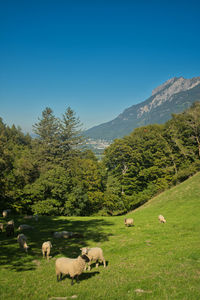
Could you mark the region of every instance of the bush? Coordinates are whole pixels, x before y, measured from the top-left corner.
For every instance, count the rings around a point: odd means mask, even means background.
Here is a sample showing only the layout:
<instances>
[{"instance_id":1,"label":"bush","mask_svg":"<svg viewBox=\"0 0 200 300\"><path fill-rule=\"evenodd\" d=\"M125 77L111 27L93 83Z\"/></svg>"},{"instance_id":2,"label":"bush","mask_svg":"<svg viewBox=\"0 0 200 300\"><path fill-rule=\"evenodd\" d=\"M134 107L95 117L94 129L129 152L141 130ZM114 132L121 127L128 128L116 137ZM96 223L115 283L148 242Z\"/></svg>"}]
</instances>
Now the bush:
<instances>
[{"instance_id":1,"label":"bush","mask_svg":"<svg viewBox=\"0 0 200 300\"><path fill-rule=\"evenodd\" d=\"M60 211L59 207L60 209L61 204L58 200L52 199L46 199L48 200L39 201L35 203L32 205L32 209L33 213L38 214L44 215L42 214L49 215L59 215Z\"/></svg>"}]
</instances>

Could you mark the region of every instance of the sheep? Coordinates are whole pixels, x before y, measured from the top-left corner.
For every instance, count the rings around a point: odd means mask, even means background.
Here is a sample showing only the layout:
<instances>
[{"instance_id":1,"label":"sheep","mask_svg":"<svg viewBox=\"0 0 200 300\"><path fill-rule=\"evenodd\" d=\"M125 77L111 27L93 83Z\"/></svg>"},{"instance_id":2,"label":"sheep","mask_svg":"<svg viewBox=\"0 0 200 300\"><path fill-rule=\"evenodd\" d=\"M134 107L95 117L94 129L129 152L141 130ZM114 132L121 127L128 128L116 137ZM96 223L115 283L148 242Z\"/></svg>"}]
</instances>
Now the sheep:
<instances>
[{"instance_id":1,"label":"sheep","mask_svg":"<svg viewBox=\"0 0 200 300\"><path fill-rule=\"evenodd\" d=\"M75 233L66 231L62 231L60 232L53 232L53 237L56 238L69 238L74 236L74 234Z\"/></svg>"},{"instance_id":2,"label":"sheep","mask_svg":"<svg viewBox=\"0 0 200 300\"><path fill-rule=\"evenodd\" d=\"M30 225L24 224L23 224L19 226L18 229L19 230L21 231L30 229L34 229L34 227Z\"/></svg>"},{"instance_id":3,"label":"sheep","mask_svg":"<svg viewBox=\"0 0 200 300\"><path fill-rule=\"evenodd\" d=\"M43 258L45 257L45 252L46 254L46 256L49 261L49 257L50 251L52 247L52 245L50 241L47 241L42 244L42 248Z\"/></svg>"},{"instance_id":4,"label":"sheep","mask_svg":"<svg viewBox=\"0 0 200 300\"><path fill-rule=\"evenodd\" d=\"M94 261L96 262L96 267L98 267L99 263L98 264L99 259L104 265L104 269L106 266L106 262L103 255L103 251L102 249L98 247L90 248L84 247L86 248L81 248L82 255L87 255L90 261L88 264L88 269L90 272L90 266L93 260ZM87 266L86 265L85 270L87 270Z\"/></svg>"},{"instance_id":5,"label":"sheep","mask_svg":"<svg viewBox=\"0 0 200 300\"><path fill-rule=\"evenodd\" d=\"M17 240L21 249L22 247L25 251L26 253L29 247L27 244L27 238L24 234L20 234L17 236Z\"/></svg>"},{"instance_id":6,"label":"sheep","mask_svg":"<svg viewBox=\"0 0 200 300\"><path fill-rule=\"evenodd\" d=\"M3 223L0 223L0 231L2 232L4 227Z\"/></svg>"},{"instance_id":7,"label":"sheep","mask_svg":"<svg viewBox=\"0 0 200 300\"><path fill-rule=\"evenodd\" d=\"M124 222L127 227L129 226L133 226L133 219L131 218L126 218L125 217Z\"/></svg>"},{"instance_id":8,"label":"sheep","mask_svg":"<svg viewBox=\"0 0 200 300\"><path fill-rule=\"evenodd\" d=\"M7 224L6 229L6 235L9 236L13 235L14 237L14 226L11 222L10 224Z\"/></svg>"},{"instance_id":9,"label":"sheep","mask_svg":"<svg viewBox=\"0 0 200 300\"><path fill-rule=\"evenodd\" d=\"M63 274L68 275L72 278L71 285L73 285L73 281L75 277L76 278L76 282L78 282L78 277L83 271L87 262L89 262L89 258L85 255L80 255L75 259L63 257L57 259L55 265L57 280L58 281L62 280L62 276Z\"/></svg>"},{"instance_id":10,"label":"sheep","mask_svg":"<svg viewBox=\"0 0 200 300\"><path fill-rule=\"evenodd\" d=\"M166 223L166 222L165 218L161 215L159 215L158 218L160 223Z\"/></svg>"}]
</instances>

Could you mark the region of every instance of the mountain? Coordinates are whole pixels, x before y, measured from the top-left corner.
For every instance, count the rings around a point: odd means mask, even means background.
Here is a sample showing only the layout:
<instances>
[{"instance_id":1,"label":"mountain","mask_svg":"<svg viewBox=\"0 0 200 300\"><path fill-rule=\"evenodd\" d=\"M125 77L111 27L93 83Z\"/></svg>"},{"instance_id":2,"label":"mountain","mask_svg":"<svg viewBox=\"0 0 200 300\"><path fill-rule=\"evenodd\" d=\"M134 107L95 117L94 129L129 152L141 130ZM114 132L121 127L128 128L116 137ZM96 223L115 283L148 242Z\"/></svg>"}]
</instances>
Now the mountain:
<instances>
[{"instance_id":1,"label":"mountain","mask_svg":"<svg viewBox=\"0 0 200 300\"><path fill-rule=\"evenodd\" d=\"M138 127L150 124L161 124L165 122L170 119L172 113L179 113L190 107L192 103L196 101L200 101L200 77L196 77L191 79L186 79L182 77L174 77L156 88L152 91L152 95L146 100L138 104L132 106L126 109L118 116L114 119L110 121L91 128L85 131L84 134L88 137L92 139L99 139L112 140L116 138L120 138L131 133L136 127Z\"/></svg>"}]
</instances>

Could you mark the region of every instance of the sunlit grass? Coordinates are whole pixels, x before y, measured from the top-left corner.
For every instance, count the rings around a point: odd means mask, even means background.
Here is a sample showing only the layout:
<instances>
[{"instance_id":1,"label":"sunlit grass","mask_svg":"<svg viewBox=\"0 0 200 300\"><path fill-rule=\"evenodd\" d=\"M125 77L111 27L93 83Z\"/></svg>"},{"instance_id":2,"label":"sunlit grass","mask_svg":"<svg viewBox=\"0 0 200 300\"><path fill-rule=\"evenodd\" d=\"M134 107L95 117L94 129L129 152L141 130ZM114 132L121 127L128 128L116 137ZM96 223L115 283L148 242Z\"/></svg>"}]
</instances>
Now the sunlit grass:
<instances>
[{"instance_id":1,"label":"sunlit grass","mask_svg":"<svg viewBox=\"0 0 200 300\"><path fill-rule=\"evenodd\" d=\"M27 223L35 226L35 230L26 232L31 249L27 255L20 249L16 241L17 231L14 237L6 237L5 232L0 234L0 265L0 299L49 299L53 297L68 297L77 296L77 299L186 299L200 299L200 226L199 222L200 212L200 173L185 182L151 200L142 207L127 215L134 218L135 226L128 228L124 226L124 216L114 217L41 217L37 223L32 220L25 220L21 217L14 217L16 225ZM70 285L71 281L68 276L61 282L56 282L55 267L55 259L60 256L77 257L80 253L80 249L84 246L98 246L103 248L107 266L104 270L102 265L97 269L93 266L90 272L84 272L80 277L80 284ZM82 233L81 238L57 240L52 238L52 232L60 230L66 230ZM42 243L51 239L53 246L51 253L52 257L49 262L42 258L41 247ZM158 214L163 214L167 221L167 224L159 224L158 219Z\"/></svg>"}]
</instances>

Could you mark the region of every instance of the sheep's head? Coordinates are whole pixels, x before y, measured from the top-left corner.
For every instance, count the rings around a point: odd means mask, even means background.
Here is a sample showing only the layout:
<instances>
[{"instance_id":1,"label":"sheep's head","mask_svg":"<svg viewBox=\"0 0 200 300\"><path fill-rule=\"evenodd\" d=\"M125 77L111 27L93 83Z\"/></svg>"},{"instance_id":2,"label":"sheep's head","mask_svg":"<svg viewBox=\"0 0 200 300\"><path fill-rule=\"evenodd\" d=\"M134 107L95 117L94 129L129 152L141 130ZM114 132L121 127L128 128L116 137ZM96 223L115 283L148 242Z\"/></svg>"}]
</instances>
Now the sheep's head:
<instances>
[{"instance_id":1,"label":"sheep's head","mask_svg":"<svg viewBox=\"0 0 200 300\"><path fill-rule=\"evenodd\" d=\"M89 250L89 248L85 247L84 248L80 248L80 249L82 253L82 255L87 255Z\"/></svg>"}]
</instances>

